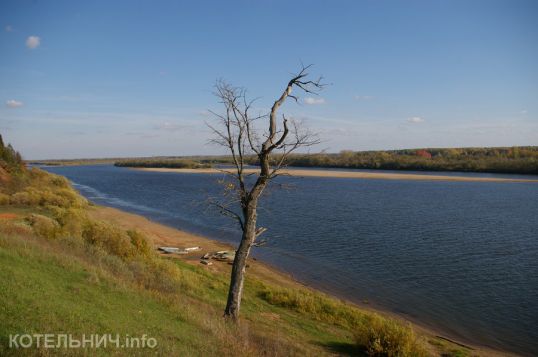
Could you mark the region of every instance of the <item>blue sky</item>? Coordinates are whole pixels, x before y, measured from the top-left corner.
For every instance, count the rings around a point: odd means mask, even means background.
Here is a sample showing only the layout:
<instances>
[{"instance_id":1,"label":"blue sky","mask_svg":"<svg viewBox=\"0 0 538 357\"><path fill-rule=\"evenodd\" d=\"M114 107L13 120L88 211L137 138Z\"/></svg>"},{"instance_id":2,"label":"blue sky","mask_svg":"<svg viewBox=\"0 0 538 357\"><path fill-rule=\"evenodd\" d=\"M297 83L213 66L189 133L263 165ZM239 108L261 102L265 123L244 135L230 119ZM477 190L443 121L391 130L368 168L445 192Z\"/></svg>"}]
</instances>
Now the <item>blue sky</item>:
<instances>
[{"instance_id":1,"label":"blue sky","mask_svg":"<svg viewBox=\"0 0 538 357\"><path fill-rule=\"evenodd\" d=\"M323 143L312 150L357 150L431 147L538 145L538 2L517 0L413 1L105 1L2 1L0 8L0 133L29 159L206 154L223 153L222 149L206 144L210 134L204 123L212 120L206 111L220 109L211 93L216 79L221 78L247 88L252 97L260 97L259 110L267 109L302 62L315 64L311 74L324 76L330 84L315 101L303 95L300 104L289 103L282 109L290 116L303 120L311 129L320 133Z\"/></svg>"}]
</instances>

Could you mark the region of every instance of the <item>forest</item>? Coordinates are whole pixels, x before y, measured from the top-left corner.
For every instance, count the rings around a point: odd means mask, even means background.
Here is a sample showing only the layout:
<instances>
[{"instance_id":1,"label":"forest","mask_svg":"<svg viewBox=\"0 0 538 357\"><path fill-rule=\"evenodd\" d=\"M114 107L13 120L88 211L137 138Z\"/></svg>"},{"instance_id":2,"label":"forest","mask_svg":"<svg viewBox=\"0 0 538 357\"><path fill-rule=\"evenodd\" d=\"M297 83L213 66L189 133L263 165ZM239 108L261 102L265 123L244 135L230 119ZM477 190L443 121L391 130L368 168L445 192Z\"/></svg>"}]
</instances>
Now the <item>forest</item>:
<instances>
[{"instance_id":1,"label":"forest","mask_svg":"<svg viewBox=\"0 0 538 357\"><path fill-rule=\"evenodd\" d=\"M414 149L383 151L363 151L359 152L343 151L337 154L327 154L323 153L317 154L295 155L289 158L288 165L299 167L320 167L366 169L399 170L481 172L500 173L538 174L538 147L499 147L495 148L450 148Z\"/></svg>"},{"instance_id":2,"label":"forest","mask_svg":"<svg viewBox=\"0 0 538 357\"><path fill-rule=\"evenodd\" d=\"M533 146L520 147L464 148L438 148L410 149L383 151L355 151L345 150L338 153L293 154L288 157L287 165L291 167L303 167L396 170L433 171L478 172L527 174L538 174L538 146ZM189 168L206 168L216 164L224 165L232 163L232 158L225 156L192 156L194 157L156 158L148 158L121 160L115 162L115 166L142 167ZM248 164L257 165L257 158L253 156L247 156L246 160ZM279 156L273 156L273 160L278 160Z\"/></svg>"},{"instance_id":3,"label":"forest","mask_svg":"<svg viewBox=\"0 0 538 357\"><path fill-rule=\"evenodd\" d=\"M211 164L195 160L190 159L178 158L143 158L141 159L127 159L116 161L113 165L120 167L132 167L155 168L193 168L197 169L204 168L210 168Z\"/></svg>"}]
</instances>

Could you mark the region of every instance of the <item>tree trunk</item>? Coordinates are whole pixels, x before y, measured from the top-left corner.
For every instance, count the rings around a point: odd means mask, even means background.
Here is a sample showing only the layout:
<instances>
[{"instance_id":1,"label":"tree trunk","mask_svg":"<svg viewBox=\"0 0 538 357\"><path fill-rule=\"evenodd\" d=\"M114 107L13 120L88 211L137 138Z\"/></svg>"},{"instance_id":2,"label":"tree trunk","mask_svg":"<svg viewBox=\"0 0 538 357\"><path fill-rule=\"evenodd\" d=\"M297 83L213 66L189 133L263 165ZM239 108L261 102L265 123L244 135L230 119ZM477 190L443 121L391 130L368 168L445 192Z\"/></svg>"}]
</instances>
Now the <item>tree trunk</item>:
<instances>
[{"instance_id":1,"label":"tree trunk","mask_svg":"<svg viewBox=\"0 0 538 357\"><path fill-rule=\"evenodd\" d=\"M216 95L225 106L226 114L222 115L214 113L225 129L221 130L208 126L217 136L212 142L223 146L230 150L236 171L232 175L239 183L238 187L232 191L241 204L242 216L225 205L217 203L217 207L225 214L237 219L242 229L242 238L236 253L232 268L230 286L224 316L238 322L248 256L257 236L266 229L256 230L258 200L268 183L278 175L277 171L284 166L286 157L293 151L301 147L315 145L319 140L310 140L311 136L308 132L302 133L298 130L297 125L293 124L292 132L295 138L288 139L289 132L288 121L283 114L283 130L277 130L277 111L285 102L288 96L298 101L297 97L291 94L293 87L297 87L308 93L312 93L323 86L320 82L321 78L317 81L307 80L309 66L303 66L300 72L289 81L284 91L271 107L268 132L262 144L252 126L255 120L264 116L251 117L249 113L253 101L247 102L244 89L233 87L225 82L218 81L216 87ZM251 175L244 172L245 156L250 149L258 156L260 164L260 170L256 181L250 189L245 180ZM270 159L271 152L280 150L281 154L273 163Z\"/></svg>"},{"instance_id":2,"label":"tree trunk","mask_svg":"<svg viewBox=\"0 0 538 357\"><path fill-rule=\"evenodd\" d=\"M236 253L232 268L230 285L226 308L224 315L236 321L238 321L246 267L247 260L253 243L256 237L257 205L257 198L254 198L247 206L244 211L244 227L241 241Z\"/></svg>"}]
</instances>

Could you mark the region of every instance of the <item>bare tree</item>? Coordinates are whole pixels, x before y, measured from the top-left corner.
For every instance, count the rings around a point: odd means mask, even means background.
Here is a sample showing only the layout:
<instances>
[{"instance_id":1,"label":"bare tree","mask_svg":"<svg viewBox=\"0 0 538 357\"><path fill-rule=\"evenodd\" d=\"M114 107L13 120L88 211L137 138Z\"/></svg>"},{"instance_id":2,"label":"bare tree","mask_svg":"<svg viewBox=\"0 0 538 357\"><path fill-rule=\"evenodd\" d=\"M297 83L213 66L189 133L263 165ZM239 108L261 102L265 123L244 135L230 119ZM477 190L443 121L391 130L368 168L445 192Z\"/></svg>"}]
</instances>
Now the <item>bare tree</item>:
<instances>
[{"instance_id":1,"label":"bare tree","mask_svg":"<svg viewBox=\"0 0 538 357\"><path fill-rule=\"evenodd\" d=\"M234 259L227 302L224 316L238 321L243 288L247 259L256 240L267 228L257 227L257 212L259 199L271 180L278 176L281 170L286 164L286 160L291 153L299 148L318 144L317 136L306 130L297 122L282 115L281 128L277 124L278 109L290 98L298 102L298 97L292 94L292 90L296 88L305 93L317 94L324 86L321 82L322 78L313 81L308 79L310 66L302 66L299 73L293 76L278 99L274 102L268 114L262 115L252 115L254 100L248 102L245 89L234 87L222 80L217 82L215 94L224 106L225 112L221 114L213 112L217 119L219 126L208 125L216 135L212 142L226 148L231 154L233 161L233 170L224 170L232 180L225 183L225 199L212 202L224 214L236 219L242 231L242 237ZM251 158L256 158L259 163L259 169L246 171L245 167ZM268 131L260 131L256 129L256 124L268 120Z\"/></svg>"}]
</instances>

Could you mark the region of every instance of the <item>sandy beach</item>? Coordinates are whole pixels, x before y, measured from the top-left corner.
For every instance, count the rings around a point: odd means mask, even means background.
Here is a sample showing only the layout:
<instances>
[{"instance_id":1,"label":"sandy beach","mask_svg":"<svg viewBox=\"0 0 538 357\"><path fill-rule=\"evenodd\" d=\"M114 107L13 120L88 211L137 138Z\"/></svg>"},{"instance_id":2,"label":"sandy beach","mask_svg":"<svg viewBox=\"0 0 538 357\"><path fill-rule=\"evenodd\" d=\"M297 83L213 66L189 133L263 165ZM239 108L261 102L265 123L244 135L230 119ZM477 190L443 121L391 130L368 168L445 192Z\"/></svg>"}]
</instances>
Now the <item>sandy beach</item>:
<instances>
[{"instance_id":1,"label":"sandy beach","mask_svg":"<svg viewBox=\"0 0 538 357\"><path fill-rule=\"evenodd\" d=\"M115 208L100 206L94 206L88 213L94 218L110 222L124 229L137 229L149 237L156 248L160 246L170 246L183 248L200 246L201 250L185 255L164 255L171 258L181 259L191 264L201 266L214 273L223 274L229 274L232 266L224 262L213 261L213 265L200 265L200 258L204 253L225 250L234 250L235 248L230 245L201 236L193 234L154 222L142 216L125 212ZM358 305L352 302L346 301L350 304L354 305L363 310L368 310L406 322L411 323L416 331L425 335L436 336L456 344L471 348L475 356L518 356L513 354L496 350L470 343L458 341L418 321L413 321L408 318L382 308L371 303ZM286 274L271 266L255 259L250 259L248 273L263 281L287 288L315 289L296 280L291 275Z\"/></svg>"},{"instance_id":2,"label":"sandy beach","mask_svg":"<svg viewBox=\"0 0 538 357\"><path fill-rule=\"evenodd\" d=\"M393 173L381 172L377 173L373 172L348 171L338 170L329 170L283 169L279 174L300 177L320 177L343 178L366 179L408 180L435 181L481 182L531 182L538 183L538 179L505 178L485 177L452 176L446 175ZM225 171L232 171L229 169L224 170L211 168L207 169L186 169L164 168L133 168L139 170L157 172L197 173L212 174L221 174ZM258 173L257 169L245 169L245 174Z\"/></svg>"}]
</instances>

